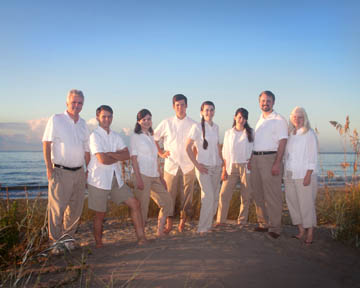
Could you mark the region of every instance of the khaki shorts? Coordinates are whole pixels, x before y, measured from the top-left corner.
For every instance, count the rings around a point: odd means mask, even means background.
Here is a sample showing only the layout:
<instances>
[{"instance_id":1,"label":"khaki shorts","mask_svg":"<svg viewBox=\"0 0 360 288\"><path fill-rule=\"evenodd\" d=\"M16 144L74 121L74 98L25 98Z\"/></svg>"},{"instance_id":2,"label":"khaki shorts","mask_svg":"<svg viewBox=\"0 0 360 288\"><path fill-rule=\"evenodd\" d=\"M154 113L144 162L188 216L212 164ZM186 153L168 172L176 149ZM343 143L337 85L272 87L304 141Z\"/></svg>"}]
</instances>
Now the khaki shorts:
<instances>
[{"instance_id":1,"label":"khaki shorts","mask_svg":"<svg viewBox=\"0 0 360 288\"><path fill-rule=\"evenodd\" d=\"M113 177L112 187L111 190L107 190L99 188L93 186L88 184L88 207L93 210L99 212L107 212L107 201L109 197L112 201L118 205L127 200L135 197L129 187L125 183L119 188L118 183L117 185L116 177Z\"/></svg>"}]
</instances>

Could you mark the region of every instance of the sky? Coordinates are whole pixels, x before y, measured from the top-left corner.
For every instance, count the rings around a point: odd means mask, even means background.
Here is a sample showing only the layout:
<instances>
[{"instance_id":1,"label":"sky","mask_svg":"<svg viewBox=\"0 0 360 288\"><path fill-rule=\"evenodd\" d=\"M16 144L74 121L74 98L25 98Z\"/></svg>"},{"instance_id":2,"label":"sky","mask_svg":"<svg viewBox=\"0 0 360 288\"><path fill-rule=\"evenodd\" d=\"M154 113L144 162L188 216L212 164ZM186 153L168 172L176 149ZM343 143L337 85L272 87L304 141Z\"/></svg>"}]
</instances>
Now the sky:
<instances>
[{"instance_id":1,"label":"sky","mask_svg":"<svg viewBox=\"0 0 360 288\"><path fill-rule=\"evenodd\" d=\"M172 108L172 95L182 93L188 97L188 116L199 122L200 104L208 99L215 103L216 112L214 120L220 127L221 137L231 126L235 110L241 106L249 110L249 124L254 127L260 114L258 96L262 90L271 90L276 96L274 109L288 119L291 110L297 105L306 108L312 127L319 130L320 151L342 151L342 145L338 132L329 123L330 119L344 124L346 116L350 116L350 128L360 130L360 17L360 1L287 1L255 1L211 1L119 1L36 1L1 0L0 8L0 150L41 150L41 139L47 119L54 113L64 113L67 92L73 88L84 91L85 101L81 115L93 128L95 123L95 109L102 104L110 105L114 110L113 130L126 133L134 128L137 111L145 107L152 112L154 128L162 120L174 115Z\"/></svg>"}]
</instances>

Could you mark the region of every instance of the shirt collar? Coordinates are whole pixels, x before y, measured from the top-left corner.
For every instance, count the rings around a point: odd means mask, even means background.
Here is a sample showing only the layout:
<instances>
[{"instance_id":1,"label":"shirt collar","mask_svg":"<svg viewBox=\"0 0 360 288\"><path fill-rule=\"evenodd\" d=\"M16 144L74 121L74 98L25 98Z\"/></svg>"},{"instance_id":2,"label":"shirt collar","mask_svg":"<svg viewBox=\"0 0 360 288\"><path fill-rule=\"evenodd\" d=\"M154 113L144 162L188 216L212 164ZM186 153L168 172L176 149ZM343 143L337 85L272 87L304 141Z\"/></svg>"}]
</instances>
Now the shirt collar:
<instances>
[{"instance_id":1,"label":"shirt collar","mask_svg":"<svg viewBox=\"0 0 360 288\"><path fill-rule=\"evenodd\" d=\"M112 131L110 127L109 132L109 133L108 135L107 131L100 126L99 125L97 129L99 132L100 133L104 135L107 135L105 136L112 134Z\"/></svg>"},{"instance_id":2,"label":"shirt collar","mask_svg":"<svg viewBox=\"0 0 360 288\"><path fill-rule=\"evenodd\" d=\"M260 117L262 118L260 119L272 119L276 117L277 113L275 111L274 109L271 114L269 114L266 118L263 116L263 112Z\"/></svg>"}]
</instances>

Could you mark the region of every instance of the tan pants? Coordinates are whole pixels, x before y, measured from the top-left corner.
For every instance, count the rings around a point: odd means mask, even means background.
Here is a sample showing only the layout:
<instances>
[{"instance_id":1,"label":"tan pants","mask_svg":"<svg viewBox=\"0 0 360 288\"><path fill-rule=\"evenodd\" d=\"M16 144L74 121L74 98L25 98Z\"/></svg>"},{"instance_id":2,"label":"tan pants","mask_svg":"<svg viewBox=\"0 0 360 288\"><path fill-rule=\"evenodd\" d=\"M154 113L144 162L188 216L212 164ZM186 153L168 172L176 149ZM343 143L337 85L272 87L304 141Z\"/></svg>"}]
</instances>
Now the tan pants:
<instances>
[{"instance_id":1,"label":"tan pants","mask_svg":"<svg viewBox=\"0 0 360 288\"><path fill-rule=\"evenodd\" d=\"M303 179L292 179L292 174L290 171L286 171L284 180L285 186L285 192L286 200L289 210L293 225L297 225L301 224L305 228L309 228L314 227L317 225L315 205L318 186L317 183L317 176L312 174L310 185L306 186L303 185Z\"/></svg>"},{"instance_id":2,"label":"tan pants","mask_svg":"<svg viewBox=\"0 0 360 288\"><path fill-rule=\"evenodd\" d=\"M234 163L231 170L231 174L229 175L227 180L223 181L220 192L218 212L217 213L217 223L225 223L227 218L229 207L230 201L232 197L234 189L240 178L240 196L241 202L239 214L238 219L238 223L243 224L247 224L248 219L248 215L251 197L250 176L249 174L246 174L246 163L241 164L237 164Z\"/></svg>"},{"instance_id":3,"label":"tan pants","mask_svg":"<svg viewBox=\"0 0 360 288\"><path fill-rule=\"evenodd\" d=\"M83 207L85 186L85 174L83 168L76 171L70 171L55 167L52 178L49 180L48 195L48 228L50 240L54 242L60 239L63 235L67 234L72 237L74 236L80 219Z\"/></svg>"},{"instance_id":4,"label":"tan pants","mask_svg":"<svg viewBox=\"0 0 360 288\"><path fill-rule=\"evenodd\" d=\"M197 232L206 232L210 230L212 225L213 219L216 213L218 205L221 175L221 166L205 166L208 170L208 174L202 174L196 169L196 175L198 179L201 189L201 205L199 221L198 228Z\"/></svg>"},{"instance_id":5,"label":"tan pants","mask_svg":"<svg viewBox=\"0 0 360 288\"><path fill-rule=\"evenodd\" d=\"M268 227L270 232L274 232L280 234L281 230L281 222L283 202L281 186L283 168L281 165L281 171L279 175L275 176L272 175L271 170L277 154L270 154L268 155L252 155L251 166L251 183L253 191L252 195L256 205L256 212L258 221L260 227Z\"/></svg>"},{"instance_id":6,"label":"tan pants","mask_svg":"<svg viewBox=\"0 0 360 288\"><path fill-rule=\"evenodd\" d=\"M179 167L176 176L170 174L165 171L164 174L164 179L167 185L167 188L171 196L172 200L172 214L173 216L175 207L177 194L180 198L180 218L191 217L193 212L192 209L193 190L194 186L195 174L195 169L194 169L184 175Z\"/></svg>"},{"instance_id":7,"label":"tan pants","mask_svg":"<svg viewBox=\"0 0 360 288\"><path fill-rule=\"evenodd\" d=\"M138 199L141 205L141 208L144 224L148 218L148 214L150 198L150 196L160 209L158 218L172 216L172 200L170 194L166 190L164 186L161 182L159 177L149 177L142 174L141 175L144 185L144 190L135 189L134 193L136 198ZM136 186L136 178L133 173L133 177L135 188Z\"/></svg>"}]
</instances>

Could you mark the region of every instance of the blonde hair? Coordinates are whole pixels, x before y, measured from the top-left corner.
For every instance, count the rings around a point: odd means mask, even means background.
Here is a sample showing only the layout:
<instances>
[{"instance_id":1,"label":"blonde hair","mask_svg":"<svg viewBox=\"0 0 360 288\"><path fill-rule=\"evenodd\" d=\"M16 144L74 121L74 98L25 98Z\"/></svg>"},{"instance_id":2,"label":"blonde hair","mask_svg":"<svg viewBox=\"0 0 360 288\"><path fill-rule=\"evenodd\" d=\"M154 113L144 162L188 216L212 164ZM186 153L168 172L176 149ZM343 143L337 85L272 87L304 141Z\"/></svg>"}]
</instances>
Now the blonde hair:
<instances>
[{"instance_id":1,"label":"blonde hair","mask_svg":"<svg viewBox=\"0 0 360 288\"><path fill-rule=\"evenodd\" d=\"M290 115L289 122L289 134L292 134L296 128L295 127L293 123L293 117L296 113L300 113L303 115L304 119L304 125L303 130L304 128L304 134L308 132L311 127L307 114L304 108L297 106L292 110L292 111Z\"/></svg>"},{"instance_id":2,"label":"blonde hair","mask_svg":"<svg viewBox=\"0 0 360 288\"><path fill-rule=\"evenodd\" d=\"M84 101L84 96L82 91L81 90L73 89L69 91L67 97L66 103L69 103L70 99L71 96L74 95L80 96Z\"/></svg>"}]
</instances>

